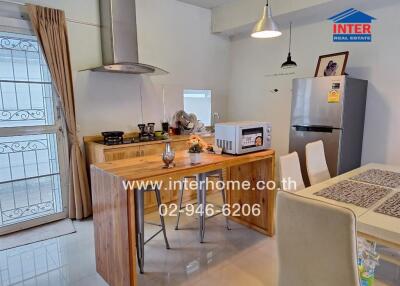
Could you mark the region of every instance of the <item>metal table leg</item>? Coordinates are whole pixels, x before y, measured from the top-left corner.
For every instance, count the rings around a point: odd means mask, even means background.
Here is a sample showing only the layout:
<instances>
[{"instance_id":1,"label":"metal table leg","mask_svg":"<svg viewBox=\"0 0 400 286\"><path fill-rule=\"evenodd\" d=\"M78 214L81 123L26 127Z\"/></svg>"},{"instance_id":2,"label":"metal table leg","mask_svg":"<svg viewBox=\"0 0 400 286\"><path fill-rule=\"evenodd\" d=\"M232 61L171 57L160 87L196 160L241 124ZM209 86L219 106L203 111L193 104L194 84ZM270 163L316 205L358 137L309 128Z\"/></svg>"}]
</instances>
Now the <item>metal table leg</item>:
<instances>
[{"instance_id":1,"label":"metal table leg","mask_svg":"<svg viewBox=\"0 0 400 286\"><path fill-rule=\"evenodd\" d=\"M181 187L178 193L178 207L177 220L175 228L175 230L177 230L179 229L179 225L181 213L181 210L186 208L186 206L182 206L183 202L184 191L186 190L186 183L188 179L194 179L198 180L198 176L196 175L197 176L192 176L184 177L184 178L181 182Z\"/></svg>"},{"instance_id":2,"label":"metal table leg","mask_svg":"<svg viewBox=\"0 0 400 286\"><path fill-rule=\"evenodd\" d=\"M197 196L199 211L199 232L200 242L202 243L204 242L205 226L205 218L206 198L206 188L205 184L206 180L206 174L202 173L198 175L198 187Z\"/></svg>"},{"instance_id":3,"label":"metal table leg","mask_svg":"<svg viewBox=\"0 0 400 286\"><path fill-rule=\"evenodd\" d=\"M179 224L181 213L182 207L183 195L185 188L186 181L184 178L182 181L182 185L179 191L178 196L178 209L177 220L175 228L175 230L178 230L179 228Z\"/></svg>"},{"instance_id":4,"label":"metal table leg","mask_svg":"<svg viewBox=\"0 0 400 286\"><path fill-rule=\"evenodd\" d=\"M159 213L161 224L161 226L165 242L166 248L166 249L170 249L170 248L166 233L166 229L165 225L164 216L163 216L160 214ZM159 189L156 189L155 191L157 203L158 209L162 203L161 198L161 194Z\"/></svg>"},{"instance_id":5,"label":"metal table leg","mask_svg":"<svg viewBox=\"0 0 400 286\"><path fill-rule=\"evenodd\" d=\"M135 189L134 191L135 199L135 206L136 212L135 216L136 226L136 231L137 239L136 237L137 256L140 273L144 273L143 269L144 265L144 243L145 245L144 236L144 190Z\"/></svg>"}]
</instances>

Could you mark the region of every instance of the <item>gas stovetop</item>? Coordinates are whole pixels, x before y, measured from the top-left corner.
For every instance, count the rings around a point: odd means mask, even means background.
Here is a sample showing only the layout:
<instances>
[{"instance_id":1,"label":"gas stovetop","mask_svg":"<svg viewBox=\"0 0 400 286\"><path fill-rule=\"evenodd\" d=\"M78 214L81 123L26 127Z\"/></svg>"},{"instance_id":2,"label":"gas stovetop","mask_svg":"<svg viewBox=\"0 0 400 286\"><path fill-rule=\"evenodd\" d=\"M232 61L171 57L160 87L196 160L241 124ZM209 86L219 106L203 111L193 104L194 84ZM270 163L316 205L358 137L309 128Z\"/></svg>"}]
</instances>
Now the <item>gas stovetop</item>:
<instances>
[{"instance_id":1,"label":"gas stovetop","mask_svg":"<svg viewBox=\"0 0 400 286\"><path fill-rule=\"evenodd\" d=\"M144 137L142 138L131 138L123 139L122 141L118 140L112 140L102 141L102 144L109 146L118 145L122 145L139 143L156 141L160 141L164 140L164 139L153 137Z\"/></svg>"},{"instance_id":2,"label":"gas stovetop","mask_svg":"<svg viewBox=\"0 0 400 286\"><path fill-rule=\"evenodd\" d=\"M140 134L139 133L139 137L131 138L124 138L124 132L120 131L109 131L107 132L102 132L103 137L103 141L99 142L100 143L108 146L117 145L131 144L138 143L154 141L160 141L165 139L157 137L156 137L154 133L150 133L148 132Z\"/></svg>"}]
</instances>

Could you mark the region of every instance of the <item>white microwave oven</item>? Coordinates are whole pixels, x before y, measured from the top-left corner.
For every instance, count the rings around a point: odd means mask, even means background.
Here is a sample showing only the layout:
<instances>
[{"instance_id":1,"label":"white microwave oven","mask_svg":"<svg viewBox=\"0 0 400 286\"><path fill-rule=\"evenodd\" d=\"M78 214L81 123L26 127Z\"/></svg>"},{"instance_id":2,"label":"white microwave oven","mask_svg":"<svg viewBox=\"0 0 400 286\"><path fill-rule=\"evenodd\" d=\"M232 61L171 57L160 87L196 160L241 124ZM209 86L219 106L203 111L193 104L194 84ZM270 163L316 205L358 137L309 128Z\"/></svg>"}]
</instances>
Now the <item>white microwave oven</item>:
<instances>
[{"instance_id":1,"label":"white microwave oven","mask_svg":"<svg viewBox=\"0 0 400 286\"><path fill-rule=\"evenodd\" d=\"M267 149L271 148L271 124L266 122L246 121L237 122L217 123L215 126L215 143L218 147L222 148L224 153L233 154L243 154Z\"/></svg>"}]
</instances>

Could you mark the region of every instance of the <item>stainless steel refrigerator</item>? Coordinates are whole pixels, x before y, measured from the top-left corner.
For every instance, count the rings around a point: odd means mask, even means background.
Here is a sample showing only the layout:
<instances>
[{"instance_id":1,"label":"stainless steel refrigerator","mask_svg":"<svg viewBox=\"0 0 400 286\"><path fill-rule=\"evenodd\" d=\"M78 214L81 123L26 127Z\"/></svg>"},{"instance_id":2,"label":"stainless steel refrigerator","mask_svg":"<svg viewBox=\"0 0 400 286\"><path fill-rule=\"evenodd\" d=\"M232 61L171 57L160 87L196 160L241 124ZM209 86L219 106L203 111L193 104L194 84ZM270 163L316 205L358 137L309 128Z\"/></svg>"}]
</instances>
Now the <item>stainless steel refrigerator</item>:
<instances>
[{"instance_id":1,"label":"stainless steel refrigerator","mask_svg":"<svg viewBox=\"0 0 400 286\"><path fill-rule=\"evenodd\" d=\"M290 152L297 151L299 155L302 172L305 183L309 186L309 182L306 169L305 152L305 145L310 142L322 140L324 144L326 159L331 176L335 176L359 167L361 163L361 159L365 112L368 81L350 78L346 76L332 76L330 77L325 77L294 79L293 84L292 110L291 119L290 141L289 146Z\"/></svg>"}]
</instances>

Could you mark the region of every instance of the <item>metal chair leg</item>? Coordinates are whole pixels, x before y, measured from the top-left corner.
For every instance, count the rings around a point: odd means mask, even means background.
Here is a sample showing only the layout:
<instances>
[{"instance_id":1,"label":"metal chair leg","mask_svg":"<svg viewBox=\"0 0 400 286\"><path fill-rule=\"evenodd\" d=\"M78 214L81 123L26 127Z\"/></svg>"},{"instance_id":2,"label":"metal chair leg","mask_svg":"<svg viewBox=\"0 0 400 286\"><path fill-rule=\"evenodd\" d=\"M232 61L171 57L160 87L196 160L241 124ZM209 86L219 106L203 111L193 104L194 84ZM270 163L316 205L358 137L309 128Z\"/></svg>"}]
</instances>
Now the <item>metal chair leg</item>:
<instances>
[{"instance_id":1,"label":"metal chair leg","mask_svg":"<svg viewBox=\"0 0 400 286\"><path fill-rule=\"evenodd\" d=\"M164 217L160 214L161 225L164 238L167 250L168 249L170 249L169 243L167 238L165 224ZM156 198L158 207L160 207L161 203L161 194L159 189L155 189Z\"/></svg>"},{"instance_id":2,"label":"metal chair leg","mask_svg":"<svg viewBox=\"0 0 400 286\"><path fill-rule=\"evenodd\" d=\"M135 195L135 204L136 214L135 218L137 238L136 241L137 255L139 270L140 268L140 273L143 274L144 272L143 267L144 269L144 190L140 190L136 189L133 191L135 192L134 197Z\"/></svg>"},{"instance_id":3,"label":"metal chair leg","mask_svg":"<svg viewBox=\"0 0 400 286\"><path fill-rule=\"evenodd\" d=\"M206 176L206 174L202 173L200 174L199 174L197 178L198 182L197 198L198 202L198 206L200 207L199 218L199 235L200 243L204 243L205 229L205 208L207 204L206 199L206 186L200 182L205 182Z\"/></svg>"},{"instance_id":4,"label":"metal chair leg","mask_svg":"<svg viewBox=\"0 0 400 286\"><path fill-rule=\"evenodd\" d=\"M218 171L211 174L214 176L218 176L218 180L220 181L224 181L223 174L222 170L218 170ZM223 203L223 205L226 205L226 189L222 189L221 192ZM225 218L226 222L226 226L227 230L231 230L229 223L229 220L227 216Z\"/></svg>"},{"instance_id":5,"label":"metal chair leg","mask_svg":"<svg viewBox=\"0 0 400 286\"><path fill-rule=\"evenodd\" d=\"M222 189L221 192L222 197L223 201L223 205L226 205L226 193L225 189ZM226 226L227 230L231 230L229 223L229 221L228 216L225 216L226 224Z\"/></svg>"},{"instance_id":6,"label":"metal chair leg","mask_svg":"<svg viewBox=\"0 0 400 286\"><path fill-rule=\"evenodd\" d=\"M181 212L180 211L182 208L183 195L185 188L186 181L184 178L182 181L181 187L178 194L178 209L177 220L175 228L175 230L178 230L179 228L179 224Z\"/></svg>"}]
</instances>

